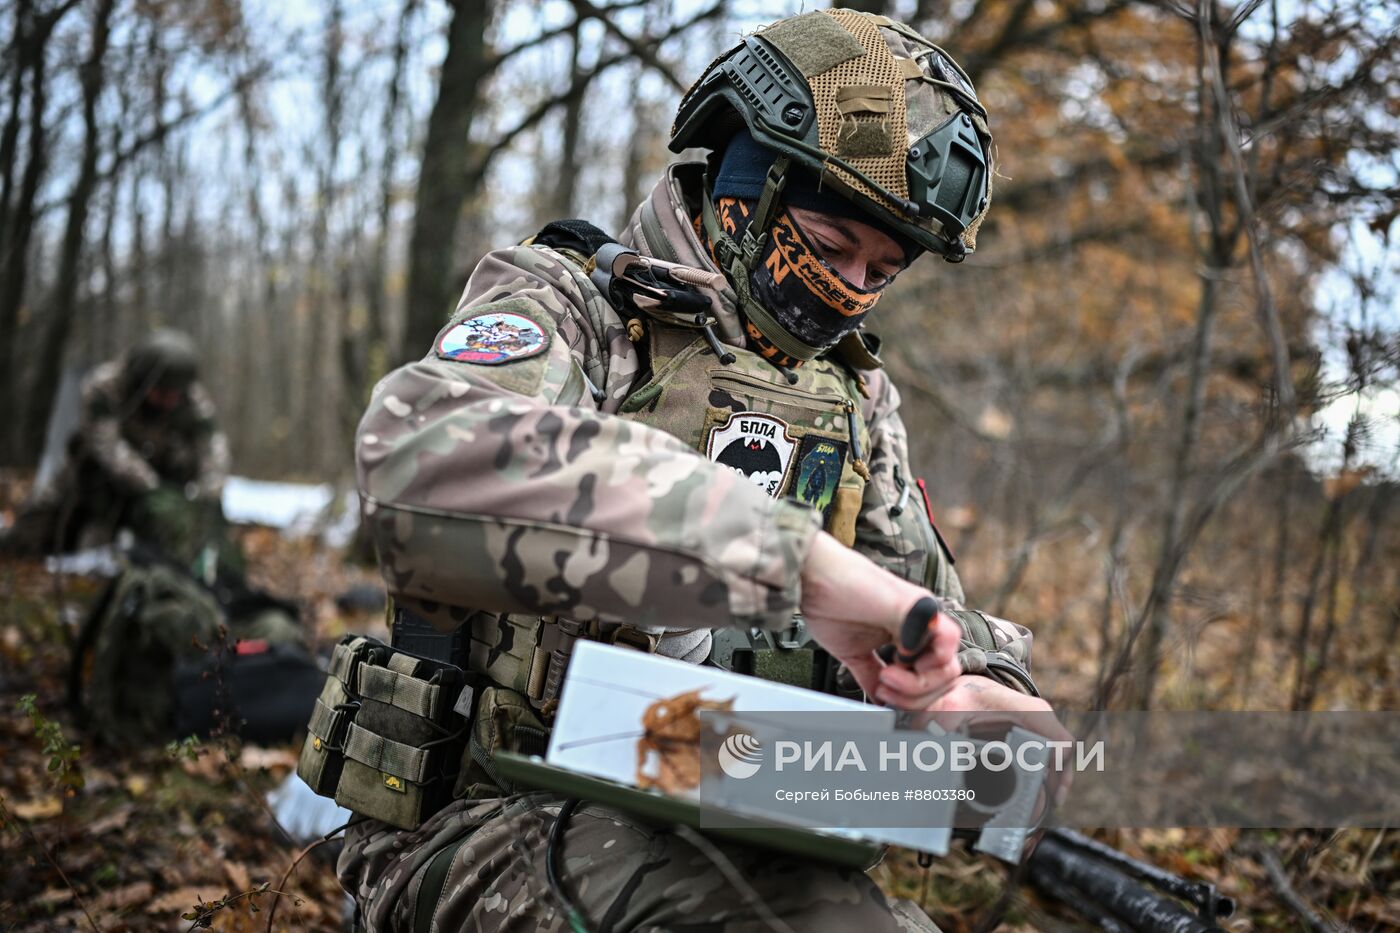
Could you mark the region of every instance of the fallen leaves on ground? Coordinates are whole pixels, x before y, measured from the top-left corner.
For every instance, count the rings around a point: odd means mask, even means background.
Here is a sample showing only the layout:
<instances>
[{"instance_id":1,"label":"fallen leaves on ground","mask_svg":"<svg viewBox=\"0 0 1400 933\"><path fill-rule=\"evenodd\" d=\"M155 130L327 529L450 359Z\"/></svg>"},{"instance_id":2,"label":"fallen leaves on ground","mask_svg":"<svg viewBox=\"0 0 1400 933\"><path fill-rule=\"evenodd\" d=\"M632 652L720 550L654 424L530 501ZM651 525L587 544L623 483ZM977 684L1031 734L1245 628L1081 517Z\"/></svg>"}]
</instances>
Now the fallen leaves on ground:
<instances>
[{"instance_id":1,"label":"fallen leaves on ground","mask_svg":"<svg viewBox=\"0 0 1400 933\"><path fill-rule=\"evenodd\" d=\"M63 804L62 799L56 796L47 796L32 800L24 801L14 805L11 809L14 814L27 821L48 819L60 815L63 811Z\"/></svg>"},{"instance_id":2,"label":"fallen leaves on ground","mask_svg":"<svg viewBox=\"0 0 1400 933\"><path fill-rule=\"evenodd\" d=\"M340 931L344 897L333 871L334 846L324 846L301 863L282 896L260 887L278 884L301 848L272 824L263 796L295 767L298 749L204 742L193 759L168 754L164 747L116 748L99 746L67 717L64 701L71 622L61 623L54 594L61 593L68 618L77 619L101 582L68 577L56 582L37 562L0 562L0 795L11 818L0 834L0 928L18 933L92 929L83 907L104 932L189 929L191 921L180 919L204 906L214 930L239 933L265 930L272 901L278 900L276 930ZM382 624L367 615L347 619L335 615L334 594L354 583L374 583L373 574L348 565L309 542L288 542L269 532L258 532L250 555L256 579L307 607L319 644L331 644L345 629L382 632ZM70 796L52 786L32 723L16 709L23 693L36 693L41 714L60 724L67 739L80 745L85 788ZM59 865L73 885L66 884L53 862Z\"/></svg>"}]
</instances>

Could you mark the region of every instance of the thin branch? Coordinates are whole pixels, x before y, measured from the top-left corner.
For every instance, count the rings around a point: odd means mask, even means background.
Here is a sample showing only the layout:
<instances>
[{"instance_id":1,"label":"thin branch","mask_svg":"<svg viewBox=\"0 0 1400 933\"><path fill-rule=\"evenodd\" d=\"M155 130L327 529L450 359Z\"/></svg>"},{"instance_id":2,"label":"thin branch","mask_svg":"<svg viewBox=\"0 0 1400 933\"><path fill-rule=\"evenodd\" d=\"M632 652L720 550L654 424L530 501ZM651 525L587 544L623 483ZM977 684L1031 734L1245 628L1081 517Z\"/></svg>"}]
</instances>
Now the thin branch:
<instances>
[{"instance_id":1,"label":"thin branch","mask_svg":"<svg viewBox=\"0 0 1400 933\"><path fill-rule=\"evenodd\" d=\"M619 52L602 59L570 89L561 94L542 100L514 125L481 150L466 173L467 190L475 190L481 182L495 157L510 146L516 138L539 123L555 108L568 102L577 93L582 93L592 80L611 68L638 57L626 52ZM703 21L712 18L722 12L726 0L720 1L647 41L654 48Z\"/></svg>"},{"instance_id":2,"label":"thin branch","mask_svg":"<svg viewBox=\"0 0 1400 933\"><path fill-rule=\"evenodd\" d=\"M1235 492L1248 479L1283 452L1300 445L1307 439L1296 435L1286 437L1276 432L1267 432L1225 466L1211 491L1196 507L1184 524L1184 529L1177 538L1174 546L1159 563L1146 603L1129 629L1112 667L1097 689L1093 704L1094 709L1106 709L1121 678L1128 672L1138 637L1168 595L1163 580L1174 580L1181 563L1215 513Z\"/></svg>"},{"instance_id":3,"label":"thin branch","mask_svg":"<svg viewBox=\"0 0 1400 933\"><path fill-rule=\"evenodd\" d=\"M632 36L622 29L607 15L607 11L600 9L589 0L571 0L580 18L592 18L600 20L608 32L618 38L627 48L632 56L661 75L679 92L684 93L688 87L674 72L669 66L662 62L656 54L655 50L668 36L652 40L642 40ZM701 18L716 14L721 10L723 4L721 1L690 22L696 22Z\"/></svg>"},{"instance_id":4,"label":"thin branch","mask_svg":"<svg viewBox=\"0 0 1400 933\"><path fill-rule=\"evenodd\" d=\"M267 75L271 69L270 63L265 63L243 75L216 97L198 107L190 108L163 122L159 122L145 133L135 137L127 146L113 153L108 165L98 172L95 180L99 184L111 181L125 165L150 146L161 143L173 132L218 110L231 99L244 93L246 89ZM69 199L65 196L39 205L34 209L36 218L65 204Z\"/></svg>"},{"instance_id":5,"label":"thin branch","mask_svg":"<svg viewBox=\"0 0 1400 933\"><path fill-rule=\"evenodd\" d=\"M1337 928L1321 918L1301 896L1297 893L1277 855L1271 848L1261 844L1255 848L1255 852L1280 898L1313 933L1330 933Z\"/></svg>"},{"instance_id":6,"label":"thin branch","mask_svg":"<svg viewBox=\"0 0 1400 933\"><path fill-rule=\"evenodd\" d=\"M1225 34L1231 35L1261 6L1264 0L1249 0L1237 10L1225 28Z\"/></svg>"},{"instance_id":7,"label":"thin branch","mask_svg":"<svg viewBox=\"0 0 1400 933\"><path fill-rule=\"evenodd\" d=\"M571 34L582 20L595 18L591 15L579 17L572 22L543 32L537 36L524 40L508 49L501 51L490 58L485 69L488 74L497 70L505 63L519 54ZM651 0L625 0L596 10L602 16L617 11L632 9L645 5Z\"/></svg>"},{"instance_id":8,"label":"thin branch","mask_svg":"<svg viewBox=\"0 0 1400 933\"><path fill-rule=\"evenodd\" d=\"M345 827L341 827L303 848L288 867L278 885L278 894L284 893L287 885L296 869L306 856L322 845L332 840ZM280 899L276 897L269 909L266 928L267 933L271 933Z\"/></svg>"},{"instance_id":9,"label":"thin branch","mask_svg":"<svg viewBox=\"0 0 1400 933\"><path fill-rule=\"evenodd\" d=\"M1281 422L1292 417L1295 393L1290 371L1287 342L1273 297L1264 263L1253 199L1249 189L1245 162L1240 143L1240 129L1234 114L1233 103L1226 91L1219 46L1214 42L1204 40L1211 87L1216 100L1216 111L1221 124L1221 134L1230 158L1237 213L1248 243L1251 268L1255 282L1260 323L1268 342L1274 368L1274 392L1272 417ZM1203 22L1200 27L1204 30L1208 27Z\"/></svg>"}]
</instances>

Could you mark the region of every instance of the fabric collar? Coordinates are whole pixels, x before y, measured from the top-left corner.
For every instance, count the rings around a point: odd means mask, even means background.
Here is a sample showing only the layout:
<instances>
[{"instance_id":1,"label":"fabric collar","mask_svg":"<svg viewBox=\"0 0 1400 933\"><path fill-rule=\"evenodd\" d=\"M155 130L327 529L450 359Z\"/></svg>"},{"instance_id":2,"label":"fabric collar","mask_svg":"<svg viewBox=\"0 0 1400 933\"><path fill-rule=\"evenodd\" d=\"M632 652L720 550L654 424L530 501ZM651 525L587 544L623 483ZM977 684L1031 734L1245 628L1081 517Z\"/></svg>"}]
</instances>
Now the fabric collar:
<instances>
[{"instance_id":1,"label":"fabric collar","mask_svg":"<svg viewBox=\"0 0 1400 933\"><path fill-rule=\"evenodd\" d=\"M627 226L619 235L618 240L643 255L716 272L720 271L698 236L693 221L700 210L706 166L704 162L682 162L669 165L650 194L634 212ZM722 342L741 349L747 344L736 294L727 282L720 290L701 289L711 300L712 311L717 320L717 334Z\"/></svg>"}]
</instances>

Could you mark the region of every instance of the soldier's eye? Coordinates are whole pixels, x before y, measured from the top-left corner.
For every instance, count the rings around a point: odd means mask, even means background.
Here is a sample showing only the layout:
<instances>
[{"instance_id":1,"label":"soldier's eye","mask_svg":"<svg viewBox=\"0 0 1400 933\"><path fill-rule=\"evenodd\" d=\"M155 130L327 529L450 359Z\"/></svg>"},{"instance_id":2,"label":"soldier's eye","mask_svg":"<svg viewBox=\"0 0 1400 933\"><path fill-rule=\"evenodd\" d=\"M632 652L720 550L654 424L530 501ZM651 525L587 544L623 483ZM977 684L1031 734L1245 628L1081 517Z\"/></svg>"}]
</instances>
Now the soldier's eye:
<instances>
[{"instance_id":1,"label":"soldier's eye","mask_svg":"<svg viewBox=\"0 0 1400 933\"><path fill-rule=\"evenodd\" d=\"M867 284L867 288L883 288L891 282L897 273L897 271L891 271L878 268L871 268L868 275Z\"/></svg>"}]
</instances>

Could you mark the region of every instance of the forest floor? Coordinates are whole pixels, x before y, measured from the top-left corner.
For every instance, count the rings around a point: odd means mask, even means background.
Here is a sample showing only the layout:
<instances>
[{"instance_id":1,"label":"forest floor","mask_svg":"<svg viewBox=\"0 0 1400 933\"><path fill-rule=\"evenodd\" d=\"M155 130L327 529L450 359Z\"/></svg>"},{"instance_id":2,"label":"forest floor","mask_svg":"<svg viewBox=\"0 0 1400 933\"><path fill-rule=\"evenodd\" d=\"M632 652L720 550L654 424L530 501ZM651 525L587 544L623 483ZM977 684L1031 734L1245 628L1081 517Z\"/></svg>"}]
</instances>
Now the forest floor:
<instances>
[{"instance_id":1,"label":"forest floor","mask_svg":"<svg viewBox=\"0 0 1400 933\"><path fill-rule=\"evenodd\" d=\"M232 739L165 748L98 748L74 726L64 707L64 686L70 641L83 608L100 588L100 580L56 578L38 563L0 562L0 803L0 930L304 930L342 930L348 902L335 879L330 845L294 862L304 850L276 825L265 796L295 767L297 747L258 748ZM1194 880L1211 881L1241 904L1228 930L1305 930L1304 910L1340 927L1362 930L1400 929L1400 849L1395 831L1268 832L1157 830L1099 834L1115 846ZM1003 929L1062 929L1083 926L1061 908L1007 883L1009 871L991 860L957 849L925 870L908 852L893 851L874 874L887 890L919 901L945 931L977 930L1004 909ZM373 572L351 565L310 538L287 539L270 530L253 528L241 533L255 583L299 601L323 649L346 631L384 632L379 616L367 610L348 614L337 609L334 596L357 584L378 584Z\"/></svg>"},{"instance_id":2,"label":"forest floor","mask_svg":"<svg viewBox=\"0 0 1400 933\"><path fill-rule=\"evenodd\" d=\"M214 929L232 931L273 929L342 930L347 901L334 876L332 846L323 846L290 869L303 848L277 826L265 797L295 766L298 746L262 748L231 739L147 748L97 747L73 725L64 703L70 640L84 608L100 589L100 580L66 577L59 581L37 562L0 563L0 793L4 831L0 835L0 930L99 929L105 931ZM307 538L289 540L268 529L248 529L241 534L254 581L274 593L295 597L321 645L331 645L346 629L384 634L379 615L369 612L347 615L337 610L333 597L354 585L378 583L373 572L345 565ZM70 776L48 770L54 754L72 759ZM35 696L32 712L26 711L25 696Z\"/></svg>"}]
</instances>

